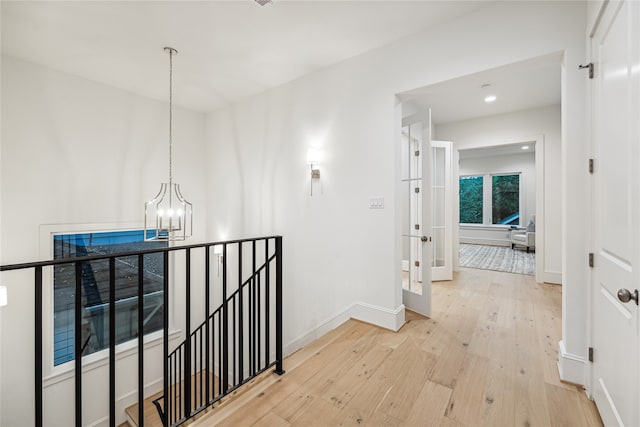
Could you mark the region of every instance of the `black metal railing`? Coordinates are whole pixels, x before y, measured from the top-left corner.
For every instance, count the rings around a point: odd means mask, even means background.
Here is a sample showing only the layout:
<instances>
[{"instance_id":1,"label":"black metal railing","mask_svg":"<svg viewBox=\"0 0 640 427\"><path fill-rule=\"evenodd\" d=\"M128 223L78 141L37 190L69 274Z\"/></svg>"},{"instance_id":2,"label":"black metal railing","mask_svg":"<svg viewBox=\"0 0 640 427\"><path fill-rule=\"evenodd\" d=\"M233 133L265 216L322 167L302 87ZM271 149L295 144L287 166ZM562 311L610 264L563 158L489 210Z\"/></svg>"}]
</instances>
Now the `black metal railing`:
<instances>
[{"instance_id":1,"label":"black metal railing","mask_svg":"<svg viewBox=\"0 0 640 427\"><path fill-rule=\"evenodd\" d=\"M163 396L154 402L164 426L179 425L216 402L256 376L275 366L274 372L280 375L284 373L282 362L282 236L265 237L127 252L0 266L0 271L33 269L35 297L34 305L35 329L34 343L35 361L35 426L43 427L43 269L63 264L72 264L75 270L74 320L75 426L81 427L83 418L82 343L82 268L84 263L100 260L109 260L109 297L105 307L108 312L109 348L109 388L108 393L110 426L116 426L116 340L111 337L116 337L116 259L137 256L137 306L138 426L144 425L144 321L144 256L153 253L163 253ZM170 308L177 319L183 313L185 340L170 352L169 348ZM184 287L184 307L170 306L170 284L175 288ZM203 319L194 330L190 324L198 317L196 310ZM170 280L172 273L179 275L184 270L184 280ZM212 261L217 262L217 275L213 272ZM184 253L184 264L181 270L180 258ZM200 262L191 262L195 255ZM193 280L199 273L204 277ZM202 304L198 310L195 300Z\"/></svg>"}]
</instances>

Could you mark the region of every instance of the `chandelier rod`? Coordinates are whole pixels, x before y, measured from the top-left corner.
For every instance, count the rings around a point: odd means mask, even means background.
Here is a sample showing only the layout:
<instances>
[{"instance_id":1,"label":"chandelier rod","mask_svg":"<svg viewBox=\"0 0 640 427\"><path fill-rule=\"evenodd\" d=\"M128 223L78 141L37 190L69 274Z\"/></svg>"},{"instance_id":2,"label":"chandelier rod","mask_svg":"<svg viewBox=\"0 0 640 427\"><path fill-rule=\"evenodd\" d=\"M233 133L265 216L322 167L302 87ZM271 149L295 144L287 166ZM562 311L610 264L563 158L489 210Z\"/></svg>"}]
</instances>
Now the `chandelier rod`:
<instances>
[{"instance_id":1,"label":"chandelier rod","mask_svg":"<svg viewBox=\"0 0 640 427\"><path fill-rule=\"evenodd\" d=\"M172 183L172 115L173 93L172 77L173 73L173 55L178 53L176 49L169 47L165 47L164 50L169 53L170 70L169 77L169 187ZM171 199L171 192L170 197Z\"/></svg>"}]
</instances>

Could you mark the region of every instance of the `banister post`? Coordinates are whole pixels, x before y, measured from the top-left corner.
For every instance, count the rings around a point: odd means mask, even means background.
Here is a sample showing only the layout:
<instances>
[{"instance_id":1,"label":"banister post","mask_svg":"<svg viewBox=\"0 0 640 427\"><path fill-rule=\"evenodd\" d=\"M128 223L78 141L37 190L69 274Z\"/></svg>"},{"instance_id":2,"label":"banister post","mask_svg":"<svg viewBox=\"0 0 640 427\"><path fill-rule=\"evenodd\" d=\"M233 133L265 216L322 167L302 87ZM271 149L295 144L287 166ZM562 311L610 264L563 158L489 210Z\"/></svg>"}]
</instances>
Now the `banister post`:
<instances>
[{"instance_id":1,"label":"banister post","mask_svg":"<svg viewBox=\"0 0 640 427\"><path fill-rule=\"evenodd\" d=\"M165 426L169 426L171 422L171 413L169 405L169 320L169 252L165 251L163 254L163 394L163 401L164 417L163 422Z\"/></svg>"},{"instance_id":2,"label":"banister post","mask_svg":"<svg viewBox=\"0 0 640 427\"><path fill-rule=\"evenodd\" d=\"M282 281L282 277L283 273L282 268L282 236L278 236L275 238L276 250L276 320L276 368L274 372L279 375L286 373L283 369L283 304Z\"/></svg>"}]
</instances>

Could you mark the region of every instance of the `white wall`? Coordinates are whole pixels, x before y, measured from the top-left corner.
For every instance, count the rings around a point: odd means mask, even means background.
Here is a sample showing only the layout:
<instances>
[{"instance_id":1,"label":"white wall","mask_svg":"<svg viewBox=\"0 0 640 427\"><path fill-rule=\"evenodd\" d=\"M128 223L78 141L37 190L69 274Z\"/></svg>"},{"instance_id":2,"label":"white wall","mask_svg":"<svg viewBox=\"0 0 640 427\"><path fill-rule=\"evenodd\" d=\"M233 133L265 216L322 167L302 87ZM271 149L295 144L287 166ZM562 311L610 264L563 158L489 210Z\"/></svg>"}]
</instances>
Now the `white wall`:
<instances>
[{"instance_id":1,"label":"white wall","mask_svg":"<svg viewBox=\"0 0 640 427\"><path fill-rule=\"evenodd\" d=\"M284 236L285 297L286 301L284 342L292 349L314 336L319 328L339 322L358 301L368 309L363 319L375 322L377 313L386 321L402 310L400 275L401 258L399 180L399 113L394 102L394 94L483 70L559 51L565 51L567 81L583 79L576 66L584 59L584 27L585 5L580 2L498 2L464 17L304 77L208 116L209 163L211 167L210 238L219 237L217 226L238 221L244 234L278 233ZM574 156L583 152L584 130L584 87L569 83L564 100L567 155ZM559 183L558 107L538 113L556 126L544 132L556 140L549 152L550 183ZM309 171L304 158L308 146L320 145L325 156L321 166L321 190L309 197ZM574 321L584 314L584 295L573 300L568 310L578 313L563 333L577 337L575 350L583 356L584 324ZM578 286L582 276L576 263L564 266L566 274L577 279L568 286ZM369 197L385 197L385 209L368 210ZM585 225L578 214L566 225L572 230L583 230ZM558 206L559 193L549 193L550 207ZM583 240L572 240L569 247L581 251ZM456 135L437 134L437 139L456 140ZM560 268L559 257L550 260L550 268ZM576 207L584 205L584 198L574 199ZM562 246L555 238L555 249Z\"/></svg>"},{"instance_id":2,"label":"white wall","mask_svg":"<svg viewBox=\"0 0 640 427\"><path fill-rule=\"evenodd\" d=\"M176 110L176 143L186 145L176 151L176 177L196 208L196 230L207 230L208 239L276 233L284 235L285 344L289 351L351 315L395 329L404 318L400 274L399 155L400 117L394 95L404 91L553 52L565 51L563 106L563 192L573 197L564 210L563 251L577 255L564 258L563 344L571 354L585 357L584 235L585 223L580 213L586 206L582 184L584 177L584 75L576 67L584 61L585 6L580 2L497 2L461 18L307 76L206 117L206 133L202 115ZM38 256L38 230L39 224L136 221L143 201L155 193L158 181L164 178L165 104L3 57L2 70L2 263L29 261ZM32 370L32 312L33 293L27 283L6 283L3 274L3 285L10 286L11 304L2 310L2 426L32 424ZM307 194L310 176L304 157L308 145L320 145L324 154L321 180L312 197ZM385 197L385 209L368 210L369 197ZM206 156L202 156L202 140L206 139Z\"/></svg>"},{"instance_id":3,"label":"white wall","mask_svg":"<svg viewBox=\"0 0 640 427\"><path fill-rule=\"evenodd\" d=\"M552 106L487 117L459 122L436 125L435 130L436 138L454 141L454 149L464 149L495 145L496 143L507 142L527 141L536 136L543 135L545 148L544 153L544 199L545 221L544 237L545 241L544 264L546 280L556 283L561 282L562 262L562 246L561 207L562 193L560 184L562 180L561 149L561 116L560 105ZM527 211L527 219L529 214L534 212Z\"/></svg>"},{"instance_id":4,"label":"white wall","mask_svg":"<svg viewBox=\"0 0 640 427\"><path fill-rule=\"evenodd\" d=\"M47 247L49 237L41 238L42 224L57 224L63 228L71 224L142 224L144 203L157 193L160 183L168 178L168 112L166 103L147 99L119 90L4 56L2 60L1 254L0 263L5 264L31 261L51 257L40 250ZM2 273L2 284L7 286L11 297L10 304L2 309L1 351L2 402L0 424L4 426L33 425L33 327L33 272L26 274ZM206 236L206 205L204 149L205 115L176 109L174 113L174 179L181 184L184 195L195 205L194 221L195 241ZM45 417L47 425L73 425L73 379L68 379L45 388ZM117 397L121 406L135 398L136 365L133 355L119 359ZM153 382L160 376L161 346L148 351L146 382L152 390L161 384ZM108 414L107 399L86 399L84 424L89 424ZM105 367L90 371L85 378L86 396L93 387L108 390ZM173 301L184 301L184 296L178 290Z\"/></svg>"}]
</instances>

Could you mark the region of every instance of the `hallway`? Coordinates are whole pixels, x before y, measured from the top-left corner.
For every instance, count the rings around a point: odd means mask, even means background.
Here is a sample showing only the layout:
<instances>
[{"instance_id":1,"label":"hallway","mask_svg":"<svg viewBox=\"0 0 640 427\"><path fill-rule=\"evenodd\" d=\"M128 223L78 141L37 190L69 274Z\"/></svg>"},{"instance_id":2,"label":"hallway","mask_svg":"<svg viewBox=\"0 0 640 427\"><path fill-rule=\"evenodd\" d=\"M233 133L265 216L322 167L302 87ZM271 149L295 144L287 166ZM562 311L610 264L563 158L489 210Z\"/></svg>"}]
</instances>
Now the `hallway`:
<instances>
[{"instance_id":1,"label":"hallway","mask_svg":"<svg viewBox=\"0 0 640 427\"><path fill-rule=\"evenodd\" d=\"M192 426L287 426L291 425L308 426L359 425L382 426L595 426L602 425L593 403L588 400L581 387L560 382L557 370L557 344L561 336L561 286L535 283L533 277L485 270L462 269L453 282L433 283L434 317L430 320L407 311L407 322L397 334L352 319L284 360L286 374L280 378L268 372L230 400L194 422Z\"/></svg>"}]
</instances>

